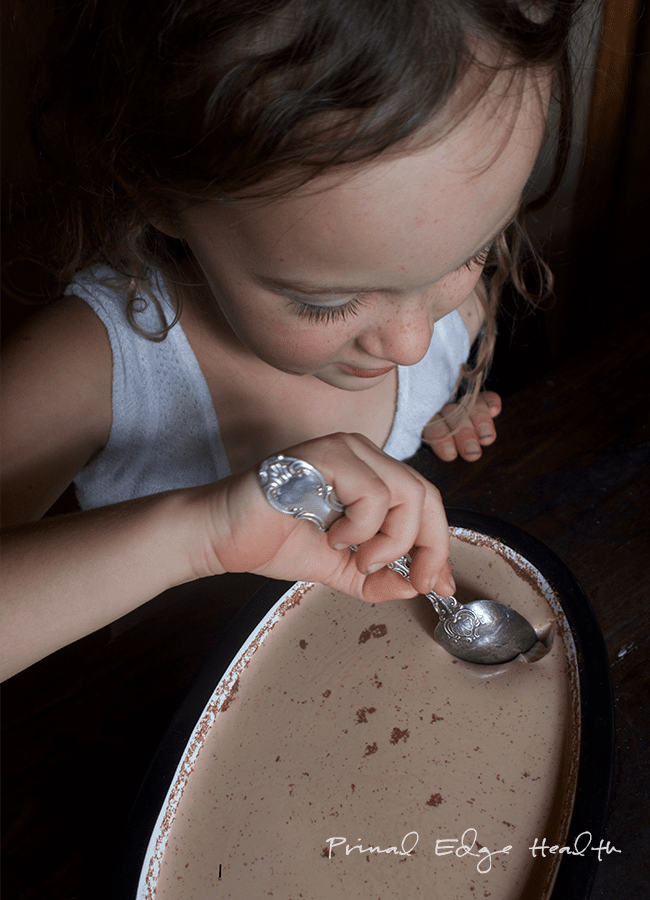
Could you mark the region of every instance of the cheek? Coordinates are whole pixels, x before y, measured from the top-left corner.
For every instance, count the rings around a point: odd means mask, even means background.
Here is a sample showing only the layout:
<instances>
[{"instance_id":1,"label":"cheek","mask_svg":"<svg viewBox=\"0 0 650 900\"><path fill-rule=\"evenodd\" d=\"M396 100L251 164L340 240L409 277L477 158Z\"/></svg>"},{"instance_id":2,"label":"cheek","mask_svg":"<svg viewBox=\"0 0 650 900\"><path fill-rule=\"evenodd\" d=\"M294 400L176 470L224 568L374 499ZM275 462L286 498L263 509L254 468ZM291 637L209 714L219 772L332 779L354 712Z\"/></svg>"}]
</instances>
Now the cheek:
<instances>
[{"instance_id":1,"label":"cheek","mask_svg":"<svg viewBox=\"0 0 650 900\"><path fill-rule=\"evenodd\" d=\"M451 274L444 297L445 305L448 307L447 312L451 311L463 303L475 289L482 276L483 270L483 266L473 266L469 269L465 267Z\"/></svg>"},{"instance_id":2,"label":"cheek","mask_svg":"<svg viewBox=\"0 0 650 900\"><path fill-rule=\"evenodd\" d=\"M477 266L470 269L464 268L451 273L431 288L431 294L425 297L433 322L438 321L462 305L473 292L481 277L483 269Z\"/></svg>"},{"instance_id":3,"label":"cheek","mask_svg":"<svg viewBox=\"0 0 650 900\"><path fill-rule=\"evenodd\" d=\"M280 321L273 323L273 343L277 349L307 363L327 360L335 356L340 348L347 343L347 336L341 334L341 330L330 324L304 324L301 320L297 324L291 321L294 317L284 318Z\"/></svg>"},{"instance_id":4,"label":"cheek","mask_svg":"<svg viewBox=\"0 0 650 900\"><path fill-rule=\"evenodd\" d=\"M258 357L271 364L297 372L312 373L336 358L340 350L349 340L347 332L335 324L325 324L309 323L283 310L271 310L261 302L249 315L238 316L237 328L238 336Z\"/></svg>"}]
</instances>

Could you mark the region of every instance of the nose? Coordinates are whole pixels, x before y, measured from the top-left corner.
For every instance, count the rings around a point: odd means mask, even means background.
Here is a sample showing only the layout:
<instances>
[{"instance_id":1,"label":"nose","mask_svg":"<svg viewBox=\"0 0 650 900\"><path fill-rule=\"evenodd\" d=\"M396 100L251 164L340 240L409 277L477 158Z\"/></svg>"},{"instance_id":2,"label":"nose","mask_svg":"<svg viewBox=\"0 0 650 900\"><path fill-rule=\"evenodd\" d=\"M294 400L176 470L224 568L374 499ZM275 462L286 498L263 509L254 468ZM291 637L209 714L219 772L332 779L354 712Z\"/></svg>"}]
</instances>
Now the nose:
<instances>
[{"instance_id":1,"label":"nose","mask_svg":"<svg viewBox=\"0 0 650 900\"><path fill-rule=\"evenodd\" d=\"M366 328L357 338L357 342L364 351L375 358L403 366L414 365L424 357L430 345L433 333L434 322L427 304L420 302L411 303L396 299L381 320Z\"/></svg>"}]
</instances>

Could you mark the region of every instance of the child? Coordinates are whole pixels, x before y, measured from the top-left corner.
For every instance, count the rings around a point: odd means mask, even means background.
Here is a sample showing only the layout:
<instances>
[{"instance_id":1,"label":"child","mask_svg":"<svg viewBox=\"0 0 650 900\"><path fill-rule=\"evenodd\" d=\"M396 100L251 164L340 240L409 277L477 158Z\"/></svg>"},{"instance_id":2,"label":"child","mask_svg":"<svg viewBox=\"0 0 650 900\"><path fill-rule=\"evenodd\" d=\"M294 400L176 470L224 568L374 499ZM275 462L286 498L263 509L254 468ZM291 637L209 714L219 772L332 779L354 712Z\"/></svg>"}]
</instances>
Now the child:
<instances>
[{"instance_id":1,"label":"child","mask_svg":"<svg viewBox=\"0 0 650 900\"><path fill-rule=\"evenodd\" d=\"M498 292L509 274L519 277L522 195L540 147L552 90L559 96L564 139L571 107L565 45L575 2L466 2L462 0L276 0L230 3L220 0L88 3L73 23L42 105L41 138L59 169L67 200L60 269L67 293L15 336L4 356L3 516L5 581L5 677L179 583L224 571L250 571L276 578L318 580L366 601L412 596L417 591L453 592L445 515L436 489L403 463L427 439L442 458L476 458L493 439L498 396L478 393L493 345ZM348 513L325 535L270 508L256 483L257 464L277 451L308 460L334 486ZM38 521L58 495L74 480L82 512ZM383 567L417 544L410 584ZM448 405L460 376L468 384L468 400ZM481 334L474 369L466 366L472 342Z\"/></svg>"}]
</instances>

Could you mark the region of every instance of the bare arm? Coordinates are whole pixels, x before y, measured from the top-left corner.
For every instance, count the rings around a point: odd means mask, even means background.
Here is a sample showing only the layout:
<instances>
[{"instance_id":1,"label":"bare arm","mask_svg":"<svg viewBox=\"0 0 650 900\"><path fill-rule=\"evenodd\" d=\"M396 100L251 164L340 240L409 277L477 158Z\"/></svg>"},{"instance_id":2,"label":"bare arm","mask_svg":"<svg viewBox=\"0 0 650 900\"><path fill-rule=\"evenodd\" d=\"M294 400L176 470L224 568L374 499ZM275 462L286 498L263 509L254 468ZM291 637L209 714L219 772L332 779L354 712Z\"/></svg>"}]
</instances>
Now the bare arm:
<instances>
[{"instance_id":1,"label":"bare arm","mask_svg":"<svg viewBox=\"0 0 650 900\"><path fill-rule=\"evenodd\" d=\"M91 511L50 518L4 530L2 539L0 629L2 645L0 677L6 678L54 651L113 621L164 590L192 578L184 533L191 517L192 499L170 494Z\"/></svg>"},{"instance_id":2,"label":"bare arm","mask_svg":"<svg viewBox=\"0 0 650 900\"><path fill-rule=\"evenodd\" d=\"M15 334L3 348L0 403L2 458L0 494L3 527L39 519L68 486L86 462L107 443L111 425L112 361L109 340L102 323L87 305L76 299L65 299L37 315Z\"/></svg>"}]
</instances>

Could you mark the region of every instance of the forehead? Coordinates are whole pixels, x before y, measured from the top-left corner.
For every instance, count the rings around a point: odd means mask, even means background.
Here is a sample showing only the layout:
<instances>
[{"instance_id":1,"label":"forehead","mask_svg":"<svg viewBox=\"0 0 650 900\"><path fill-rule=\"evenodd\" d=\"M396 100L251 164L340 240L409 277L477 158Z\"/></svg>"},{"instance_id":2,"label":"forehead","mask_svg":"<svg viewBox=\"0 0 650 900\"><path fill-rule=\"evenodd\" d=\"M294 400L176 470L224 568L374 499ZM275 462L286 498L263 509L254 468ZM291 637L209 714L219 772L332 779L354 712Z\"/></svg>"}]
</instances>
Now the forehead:
<instances>
[{"instance_id":1,"label":"forehead","mask_svg":"<svg viewBox=\"0 0 650 900\"><path fill-rule=\"evenodd\" d=\"M446 136L414 152L382 158L344 173L326 174L283 198L255 205L249 204L218 210L216 226L225 225L229 242L235 240L240 254L263 275L309 280L317 270L330 283L366 283L371 272L393 278L408 270L413 287L440 277L463 262L513 216L536 157L544 131L546 104L537 79L520 80L518 90L489 92Z\"/></svg>"}]
</instances>

